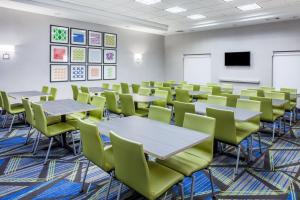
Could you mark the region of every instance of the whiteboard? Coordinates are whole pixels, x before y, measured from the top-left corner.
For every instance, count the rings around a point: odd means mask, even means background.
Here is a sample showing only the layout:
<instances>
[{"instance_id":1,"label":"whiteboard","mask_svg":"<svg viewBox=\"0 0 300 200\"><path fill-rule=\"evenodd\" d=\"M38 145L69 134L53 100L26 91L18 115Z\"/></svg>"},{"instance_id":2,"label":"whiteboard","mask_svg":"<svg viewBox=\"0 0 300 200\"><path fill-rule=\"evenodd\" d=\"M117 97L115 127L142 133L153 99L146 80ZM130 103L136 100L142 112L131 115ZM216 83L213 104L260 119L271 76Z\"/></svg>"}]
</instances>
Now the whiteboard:
<instances>
[{"instance_id":1,"label":"whiteboard","mask_svg":"<svg viewBox=\"0 0 300 200\"><path fill-rule=\"evenodd\" d=\"M297 88L299 93L300 89L300 51L298 52L274 52L273 57L273 87L277 88L277 89L286 87L287 88Z\"/></svg>"},{"instance_id":2,"label":"whiteboard","mask_svg":"<svg viewBox=\"0 0 300 200\"><path fill-rule=\"evenodd\" d=\"M212 77L211 79L212 74L211 70L211 55L209 54L203 54L199 55L185 55L184 58L184 81L186 81L189 83L207 83L211 82Z\"/></svg>"}]
</instances>

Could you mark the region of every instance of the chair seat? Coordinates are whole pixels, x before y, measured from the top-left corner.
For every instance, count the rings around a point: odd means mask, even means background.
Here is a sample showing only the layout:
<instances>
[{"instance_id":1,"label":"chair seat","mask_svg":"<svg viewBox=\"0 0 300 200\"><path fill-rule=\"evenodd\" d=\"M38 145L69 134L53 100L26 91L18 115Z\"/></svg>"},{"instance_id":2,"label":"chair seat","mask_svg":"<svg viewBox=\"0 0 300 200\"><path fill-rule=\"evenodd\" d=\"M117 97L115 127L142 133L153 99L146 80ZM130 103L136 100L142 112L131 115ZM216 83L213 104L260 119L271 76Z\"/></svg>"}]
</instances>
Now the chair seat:
<instances>
[{"instance_id":1,"label":"chair seat","mask_svg":"<svg viewBox=\"0 0 300 200\"><path fill-rule=\"evenodd\" d=\"M86 113L76 113L68 115L67 115L66 119L69 120L80 119L84 119L86 117Z\"/></svg>"},{"instance_id":2,"label":"chair seat","mask_svg":"<svg viewBox=\"0 0 300 200\"><path fill-rule=\"evenodd\" d=\"M140 117L144 117L148 116L148 111L144 109L136 109L135 112L134 116L135 115Z\"/></svg>"},{"instance_id":3,"label":"chair seat","mask_svg":"<svg viewBox=\"0 0 300 200\"><path fill-rule=\"evenodd\" d=\"M192 147L184 151L185 152L187 153L198 157L201 158L201 159L206 161L209 162L212 160L212 154L209 152L208 152L201 148L197 147L197 146L201 146L201 142L200 144L196 146L194 147Z\"/></svg>"},{"instance_id":4,"label":"chair seat","mask_svg":"<svg viewBox=\"0 0 300 200\"><path fill-rule=\"evenodd\" d=\"M112 146L107 146L106 148L105 146L104 153L105 161L106 161L101 168L107 172L108 172L114 169L114 165L113 156Z\"/></svg>"},{"instance_id":5,"label":"chair seat","mask_svg":"<svg viewBox=\"0 0 300 200\"><path fill-rule=\"evenodd\" d=\"M199 171L202 169L206 168L209 164L210 162L202 159L197 156L184 152L180 152L182 153L179 153L166 160L157 160L158 163L163 165L176 171L186 176L190 176L195 172Z\"/></svg>"},{"instance_id":6,"label":"chair seat","mask_svg":"<svg viewBox=\"0 0 300 200\"><path fill-rule=\"evenodd\" d=\"M50 125L61 122L61 117L59 116L50 116L52 117L47 117L47 125Z\"/></svg>"},{"instance_id":7,"label":"chair seat","mask_svg":"<svg viewBox=\"0 0 300 200\"><path fill-rule=\"evenodd\" d=\"M234 145L236 145L240 144L243 140L252 134L252 132L241 130L237 129L236 132L236 142L238 142Z\"/></svg>"},{"instance_id":8,"label":"chair seat","mask_svg":"<svg viewBox=\"0 0 300 200\"><path fill-rule=\"evenodd\" d=\"M284 115L284 111L281 109L274 108L273 111L273 116L274 114L277 118L283 116Z\"/></svg>"},{"instance_id":9,"label":"chair seat","mask_svg":"<svg viewBox=\"0 0 300 200\"><path fill-rule=\"evenodd\" d=\"M238 130L248 132L253 133L258 131L260 126L259 125L252 122L244 121L245 122L239 121L235 123L235 125L237 129Z\"/></svg>"},{"instance_id":10,"label":"chair seat","mask_svg":"<svg viewBox=\"0 0 300 200\"><path fill-rule=\"evenodd\" d=\"M114 110L109 110L109 112L117 114L121 114L122 112L121 108L117 108Z\"/></svg>"},{"instance_id":11,"label":"chair seat","mask_svg":"<svg viewBox=\"0 0 300 200\"><path fill-rule=\"evenodd\" d=\"M154 162L149 161L148 164L149 170L149 174L150 182L149 180L150 191L145 194L141 194L143 195L149 199L153 200L156 199L163 194L170 188L175 184L179 182L184 179L183 175L177 172L159 164Z\"/></svg>"},{"instance_id":12,"label":"chair seat","mask_svg":"<svg viewBox=\"0 0 300 200\"><path fill-rule=\"evenodd\" d=\"M102 120L96 117L90 116L87 118L83 120L88 123L95 124L101 122Z\"/></svg>"},{"instance_id":13,"label":"chair seat","mask_svg":"<svg viewBox=\"0 0 300 200\"><path fill-rule=\"evenodd\" d=\"M18 114L24 112L25 112L25 110L22 104L12 104L11 106L11 110L10 114Z\"/></svg>"},{"instance_id":14,"label":"chair seat","mask_svg":"<svg viewBox=\"0 0 300 200\"><path fill-rule=\"evenodd\" d=\"M137 108L140 109L147 109L149 106L149 104L147 103L138 103Z\"/></svg>"},{"instance_id":15,"label":"chair seat","mask_svg":"<svg viewBox=\"0 0 300 200\"><path fill-rule=\"evenodd\" d=\"M69 124L67 123L59 122L61 123L58 123L48 126L47 131L48 132L44 134L48 137L52 137L66 132L73 131L75 130L75 128Z\"/></svg>"}]
</instances>

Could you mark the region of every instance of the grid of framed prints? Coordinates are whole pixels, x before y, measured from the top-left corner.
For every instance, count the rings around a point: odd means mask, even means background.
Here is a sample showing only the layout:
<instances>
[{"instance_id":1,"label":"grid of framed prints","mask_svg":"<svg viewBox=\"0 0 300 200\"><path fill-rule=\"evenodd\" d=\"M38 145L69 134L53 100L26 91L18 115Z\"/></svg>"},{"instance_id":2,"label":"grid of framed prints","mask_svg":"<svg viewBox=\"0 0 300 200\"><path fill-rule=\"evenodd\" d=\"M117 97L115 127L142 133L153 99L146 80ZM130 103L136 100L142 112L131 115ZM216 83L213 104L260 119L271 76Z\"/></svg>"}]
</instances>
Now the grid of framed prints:
<instances>
[{"instance_id":1,"label":"grid of framed prints","mask_svg":"<svg viewBox=\"0 0 300 200\"><path fill-rule=\"evenodd\" d=\"M82 81L109 80L117 80L117 34L101 32L97 31L66 27L64 26L50 25L50 82Z\"/></svg>"}]
</instances>

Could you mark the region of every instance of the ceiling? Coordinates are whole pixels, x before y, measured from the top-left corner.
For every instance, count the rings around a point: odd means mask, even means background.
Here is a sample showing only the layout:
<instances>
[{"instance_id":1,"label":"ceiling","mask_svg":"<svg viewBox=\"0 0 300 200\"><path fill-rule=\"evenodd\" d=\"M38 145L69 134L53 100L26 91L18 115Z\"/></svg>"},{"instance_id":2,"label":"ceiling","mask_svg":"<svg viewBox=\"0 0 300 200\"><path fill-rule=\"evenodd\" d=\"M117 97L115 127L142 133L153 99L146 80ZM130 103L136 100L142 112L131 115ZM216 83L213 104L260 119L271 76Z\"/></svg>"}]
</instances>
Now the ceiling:
<instances>
[{"instance_id":1,"label":"ceiling","mask_svg":"<svg viewBox=\"0 0 300 200\"><path fill-rule=\"evenodd\" d=\"M291 20L300 18L300 0L235 0L228 2L221 0L163 0L159 3L151 5L145 5L134 1L136 0L0 0L0 7L10 8L30 12L83 21L108 25L123 28L164 35L173 34L184 31L185 32L241 26L287 20ZM243 5L250 4L255 2L263 8L251 11L241 11L236 7ZM179 6L188 10L184 12L175 14L170 13L164 10L174 6ZM206 16L206 19L192 20L186 17L194 14L200 14Z\"/></svg>"}]
</instances>

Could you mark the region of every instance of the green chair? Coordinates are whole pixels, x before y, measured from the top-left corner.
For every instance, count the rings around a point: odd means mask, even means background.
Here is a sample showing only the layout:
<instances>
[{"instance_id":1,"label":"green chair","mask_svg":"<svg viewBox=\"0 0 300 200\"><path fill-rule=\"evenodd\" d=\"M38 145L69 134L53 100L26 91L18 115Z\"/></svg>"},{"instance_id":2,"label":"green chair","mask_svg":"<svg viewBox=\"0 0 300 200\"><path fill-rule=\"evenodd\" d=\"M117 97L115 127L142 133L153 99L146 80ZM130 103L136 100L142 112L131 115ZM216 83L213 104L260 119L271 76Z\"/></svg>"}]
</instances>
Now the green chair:
<instances>
[{"instance_id":1,"label":"green chair","mask_svg":"<svg viewBox=\"0 0 300 200\"><path fill-rule=\"evenodd\" d=\"M208 95L207 102L207 104L212 104L216 105L225 106L227 105L227 97L214 95Z\"/></svg>"},{"instance_id":2,"label":"green chair","mask_svg":"<svg viewBox=\"0 0 300 200\"><path fill-rule=\"evenodd\" d=\"M241 91L240 96L251 97L257 97L258 95L258 94L257 90L254 90L244 89L242 90Z\"/></svg>"},{"instance_id":3,"label":"green chair","mask_svg":"<svg viewBox=\"0 0 300 200\"><path fill-rule=\"evenodd\" d=\"M221 86L217 83L207 83L206 85L210 87L217 86Z\"/></svg>"},{"instance_id":4,"label":"green chair","mask_svg":"<svg viewBox=\"0 0 300 200\"><path fill-rule=\"evenodd\" d=\"M146 117L148 115L148 111L144 109L135 109L134 101L132 96L128 94L120 94L120 101L122 113L125 116L130 116L137 115L135 116Z\"/></svg>"},{"instance_id":5,"label":"green chair","mask_svg":"<svg viewBox=\"0 0 300 200\"><path fill-rule=\"evenodd\" d=\"M293 110L294 120L295 122L297 119L297 106L296 108L297 104L297 89L291 88L281 88L280 91L283 92L289 93L290 99L290 105L288 111L289 111Z\"/></svg>"},{"instance_id":6,"label":"green chair","mask_svg":"<svg viewBox=\"0 0 300 200\"><path fill-rule=\"evenodd\" d=\"M90 94L89 88L85 86L81 86L81 92L83 93Z\"/></svg>"},{"instance_id":7,"label":"green chair","mask_svg":"<svg viewBox=\"0 0 300 200\"><path fill-rule=\"evenodd\" d=\"M156 83L154 81L150 81L150 87L154 87L154 83Z\"/></svg>"},{"instance_id":8,"label":"green chair","mask_svg":"<svg viewBox=\"0 0 300 200\"><path fill-rule=\"evenodd\" d=\"M42 93L48 93L49 89L49 87L47 86L43 86L42 89ZM40 96L40 101L47 101L47 97L46 96L42 96L41 98Z\"/></svg>"},{"instance_id":9,"label":"green chair","mask_svg":"<svg viewBox=\"0 0 300 200\"><path fill-rule=\"evenodd\" d=\"M138 94L139 92L140 85L138 84L132 84L132 91L134 94Z\"/></svg>"},{"instance_id":10,"label":"green chair","mask_svg":"<svg viewBox=\"0 0 300 200\"><path fill-rule=\"evenodd\" d=\"M196 172L204 169L208 170L210 177L211 184L212 196L214 196L214 191L211 172L209 166L213 159L213 151L215 128L215 119L210 117L202 116L194 114L186 113L185 115L183 127L189 129L210 135L209 139L191 148L179 153L172 157L165 160L157 160L158 163L163 165L180 173L187 177L192 177L191 190L191 198L192 200L194 195L195 181L196 178L194 174Z\"/></svg>"},{"instance_id":11,"label":"green chair","mask_svg":"<svg viewBox=\"0 0 300 200\"><path fill-rule=\"evenodd\" d=\"M193 84L193 91L200 91L200 85L196 84Z\"/></svg>"},{"instance_id":12,"label":"green chair","mask_svg":"<svg viewBox=\"0 0 300 200\"><path fill-rule=\"evenodd\" d=\"M11 104L8 97L6 92L5 91L1 91L2 101L3 99L3 105L6 112L5 118L3 122L3 127L4 127L9 116L12 116L12 120L9 128L9 132L11 132L14 121L16 116L25 112L25 110L22 104Z\"/></svg>"},{"instance_id":13,"label":"green chair","mask_svg":"<svg viewBox=\"0 0 300 200\"><path fill-rule=\"evenodd\" d=\"M121 85L119 84L113 84L112 86L112 90L116 92L117 94L121 93Z\"/></svg>"},{"instance_id":14,"label":"green chair","mask_svg":"<svg viewBox=\"0 0 300 200\"><path fill-rule=\"evenodd\" d=\"M251 132L246 131L242 130L236 128L235 124L234 113L233 111L224 110L209 108L207 108L206 111L207 116L212 117L216 119L216 126L215 139L219 142L227 144L236 147L237 151L237 156L236 165L234 171L234 175L237 175L240 156L241 142L249 136L251 135Z\"/></svg>"},{"instance_id":15,"label":"green chair","mask_svg":"<svg viewBox=\"0 0 300 200\"><path fill-rule=\"evenodd\" d=\"M216 85L217 86L211 86L212 88L212 95L220 95L221 93L221 87Z\"/></svg>"},{"instance_id":16,"label":"green chair","mask_svg":"<svg viewBox=\"0 0 300 200\"><path fill-rule=\"evenodd\" d=\"M176 101L188 103L192 101L191 96L190 98L189 91L187 90L181 89L177 89L175 90L176 96Z\"/></svg>"},{"instance_id":17,"label":"green chair","mask_svg":"<svg viewBox=\"0 0 300 200\"><path fill-rule=\"evenodd\" d=\"M172 84L169 82L163 82L163 86L161 87L172 87Z\"/></svg>"},{"instance_id":18,"label":"green chair","mask_svg":"<svg viewBox=\"0 0 300 200\"><path fill-rule=\"evenodd\" d=\"M157 106L155 106L151 105L149 109L149 111L148 118L154 120L169 124L171 119L171 113L172 113L170 109Z\"/></svg>"},{"instance_id":19,"label":"green chair","mask_svg":"<svg viewBox=\"0 0 300 200\"><path fill-rule=\"evenodd\" d=\"M142 81L142 82L141 86L144 87L150 87L151 86L149 81Z\"/></svg>"},{"instance_id":20,"label":"green chair","mask_svg":"<svg viewBox=\"0 0 300 200\"><path fill-rule=\"evenodd\" d=\"M182 85L187 84L187 81L180 81L179 84Z\"/></svg>"},{"instance_id":21,"label":"green chair","mask_svg":"<svg viewBox=\"0 0 300 200\"><path fill-rule=\"evenodd\" d=\"M154 82L154 87L159 88L159 87L163 87L163 83L161 82Z\"/></svg>"},{"instance_id":22,"label":"green chair","mask_svg":"<svg viewBox=\"0 0 300 200\"><path fill-rule=\"evenodd\" d=\"M229 94L233 94L233 84L225 83L224 82L221 86L222 90L222 93Z\"/></svg>"},{"instance_id":23,"label":"green chair","mask_svg":"<svg viewBox=\"0 0 300 200\"><path fill-rule=\"evenodd\" d=\"M85 119L87 117L87 113L85 112L80 112L78 113L74 113L66 116L66 123L67 123L76 128L76 129L80 129L79 128L78 124L80 119ZM83 93L81 91L78 95L77 101L81 103L88 104L89 99L89 95L87 93Z\"/></svg>"},{"instance_id":24,"label":"green chair","mask_svg":"<svg viewBox=\"0 0 300 200\"><path fill-rule=\"evenodd\" d=\"M174 104L175 120L175 125L178 126L182 127L183 125L185 113L195 113L195 105L191 103L186 103L175 101Z\"/></svg>"},{"instance_id":25,"label":"green chair","mask_svg":"<svg viewBox=\"0 0 300 200\"><path fill-rule=\"evenodd\" d=\"M1 94L1 91L0 93L0 105L1 111L0 115L2 115L4 110L4 106L3 101Z\"/></svg>"},{"instance_id":26,"label":"green chair","mask_svg":"<svg viewBox=\"0 0 300 200\"><path fill-rule=\"evenodd\" d=\"M73 97L73 100L77 100L78 95L79 91L78 86L76 85L71 85Z\"/></svg>"},{"instance_id":27,"label":"green chair","mask_svg":"<svg viewBox=\"0 0 300 200\"><path fill-rule=\"evenodd\" d=\"M193 91L194 87L193 85L187 84L183 84L181 88L181 89L191 91Z\"/></svg>"},{"instance_id":28,"label":"green chair","mask_svg":"<svg viewBox=\"0 0 300 200\"><path fill-rule=\"evenodd\" d=\"M144 96L150 96L151 94L152 93L150 88L142 87L138 89L140 90L139 91L138 94ZM148 110L149 104L147 103L138 103L137 106L138 109L143 109Z\"/></svg>"},{"instance_id":29,"label":"green chair","mask_svg":"<svg viewBox=\"0 0 300 200\"><path fill-rule=\"evenodd\" d=\"M103 141L101 140L100 133L97 126L84 122L81 121L79 125L80 127L80 135L82 143L83 150L83 154L86 158L88 161L87 166L85 171L81 188L81 192L85 191L84 190L84 186L87 174L89 169L90 163L91 162L102 170L110 174L110 179L109 181L105 199L107 200L109 195L111 185L113 177L114 163L113 153L112 148L111 146L105 147Z\"/></svg>"},{"instance_id":30,"label":"green chair","mask_svg":"<svg viewBox=\"0 0 300 200\"><path fill-rule=\"evenodd\" d=\"M122 94L129 94L130 92L128 83L120 83L121 85L121 90Z\"/></svg>"},{"instance_id":31,"label":"green chair","mask_svg":"<svg viewBox=\"0 0 300 200\"><path fill-rule=\"evenodd\" d=\"M108 90L109 88L109 83L102 83L102 88Z\"/></svg>"},{"instance_id":32,"label":"green chair","mask_svg":"<svg viewBox=\"0 0 300 200\"><path fill-rule=\"evenodd\" d=\"M264 90L260 88L250 88L247 90L253 90L257 91L257 96L260 97L264 97Z\"/></svg>"},{"instance_id":33,"label":"green chair","mask_svg":"<svg viewBox=\"0 0 300 200\"><path fill-rule=\"evenodd\" d=\"M36 104L32 104L33 111L35 119L35 127L38 132L38 133L35 144L34 150L34 154L35 154L38 146L41 135L42 134L47 137L51 139L49 144L47 153L44 162L45 165L47 162L50 151L53 141L54 137L60 135L64 133L70 132L75 130L73 126L72 126L67 123L61 122L53 124L48 126L47 123L47 119L41 105ZM74 144L73 142L73 146L75 146ZM73 153L76 154L76 152Z\"/></svg>"},{"instance_id":34,"label":"green chair","mask_svg":"<svg viewBox=\"0 0 300 200\"><path fill-rule=\"evenodd\" d=\"M174 101L173 100L173 96L171 87L160 87L159 90L163 90L168 92L167 103L168 104L166 105L173 106Z\"/></svg>"},{"instance_id":35,"label":"green chair","mask_svg":"<svg viewBox=\"0 0 300 200\"><path fill-rule=\"evenodd\" d=\"M261 89L265 92L271 92L275 90L275 88L273 87L263 86L259 88Z\"/></svg>"},{"instance_id":36,"label":"green chair","mask_svg":"<svg viewBox=\"0 0 300 200\"><path fill-rule=\"evenodd\" d=\"M113 113L119 115L123 112L122 111L119 105L118 104L116 92L112 91L105 91L104 94L105 98L106 96L107 112L108 110L107 116L109 120L110 114L111 113Z\"/></svg>"},{"instance_id":37,"label":"green chair","mask_svg":"<svg viewBox=\"0 0 300 200\"><path fill-rule=\"evenodd\" d=\"M202 92L206 92L208 94L202 94L197 97L197 98L201 100L201 99L203 100L207 100L207 96L210 95L214 94L213 93L213 88L209 86L205 86L201 85L200 87L200 91Z\"/></svg>"},{"instance_id":38,"label":"green chair","mask_svg":"<svg viewBox=\"0 0 300 200\"><path fill-rule=\"evenodd\" d=\"M143 145L123 138L112 132L111 131L110 135L113 151L116 178L121 182L118 192L117 200L120 199L123 183L136 191L148 199L153 200L158 198L161 196L175 185L178 183L182 192L183 190L182 185L183 176L179 173L161 165L155 162L146 160L144 153ZM183 192L182 193L182 200L183 198Z\"/></svg>"},{"instance_id":39,"label":"green chair","mask_svg":"<svg viewBox=\"0 0 300 200\"><path fill-rule=\"evenodd\" d=\"M223 93L219 95L222 96L223 96L227 98L227 106L232 107L236 107L237 99L241 98L239 97L241 96L227 93Z\"/></svg>"},{"instance_id":40,"label":"green chair","mask_svg":"<svg viewBox=\"0 0 300 200\"><path fill-rule=\"evenodd\" d=\"M89 114L88 118L84 119L85 122L92 123L99 123L103 118L106 100L106 98L101 96L96 96L92 99L91 104L92 105L97 107L97 109L90 111Z\"/></svg>"},{"instance_id":41,"label":"green chair","mask_svg":"<svg viewBox=\"0 0 300 200\"><path fill-rule=\"evenodd\" d=\"M50 96L48 97L48 101L52 101L56 100L57 94L57 88L53 88L53 86L50 90Z\"/></svg>"},{"instance_id":42,"label":"green chair","mask_svg":"<svg viewBox=\"0 0 300 200\"><path fill-rule=\"evenodd\" d=\"M168 95L168 91L156 89L154 95L155 96L163 98L162 99L157 100L153 102L153 105L162 107L166 107L167 105Z\"/></svg>"}]
</instances>

